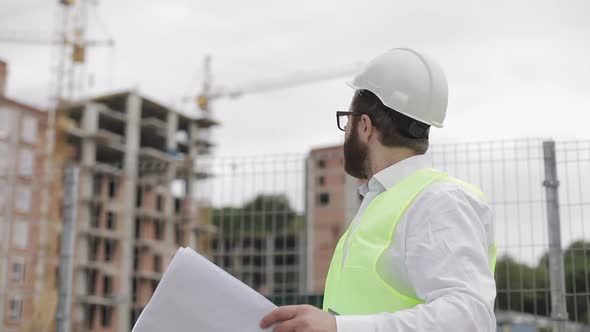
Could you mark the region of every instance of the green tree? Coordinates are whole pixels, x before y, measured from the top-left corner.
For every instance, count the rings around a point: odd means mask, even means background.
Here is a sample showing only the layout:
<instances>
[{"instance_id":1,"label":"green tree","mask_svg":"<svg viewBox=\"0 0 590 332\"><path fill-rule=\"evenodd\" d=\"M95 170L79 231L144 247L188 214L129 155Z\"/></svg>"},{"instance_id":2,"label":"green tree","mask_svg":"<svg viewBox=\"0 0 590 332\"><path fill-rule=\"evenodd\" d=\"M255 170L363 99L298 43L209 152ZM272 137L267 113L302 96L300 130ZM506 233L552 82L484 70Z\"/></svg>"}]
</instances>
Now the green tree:
<instances>
[{"instance_id":1,"label":"green tree","mask_svg":"<svg viewBox=\"0 0 590 332\"><path fill-rule=\"evenodd\" d=\"M218 228L218 232L238 234L256 234L273 232L278 233L282 232L287 233L301 230L303 226L304 218L293 209L288 199L285 195L278 195L260 194L240 207L225 207L213 210L213 225Z\"/></svg>"},{"instance_id":2,"label":"green tree","mask_svg":"<svg viewBox=\"0 0 590 332\"><path fill-rule=\"evenodd\" d=\"M504 256L498 260L496 268L496 282L498 291L496 305L501 310L511 310L546 316L550 315L551 305L550 293L549 262L548 253L545 253L536 266L530 266L516 261L509 256ZM571 244L564 252L564 259L565 281L567 300L567 307L570 320L588 324L590 305L588 299L590 295L590 253L590 242L578 241Z\"/></svg>"},{"instance_id":3,"label":"green tree","mask_svg":"<svg viewBox=\"0 0 590 332\"><path fill-rule=\"evenodd\" d=\"M548 309L547 305L548 297L548 278L546 268L532 267L518 262L509 256L504 256L497 261L496 268L496 281L498 293L497 292L496 306L501 310L507 310L523 312L541 315L547 315Z\"/></svg>"}]
</instances>

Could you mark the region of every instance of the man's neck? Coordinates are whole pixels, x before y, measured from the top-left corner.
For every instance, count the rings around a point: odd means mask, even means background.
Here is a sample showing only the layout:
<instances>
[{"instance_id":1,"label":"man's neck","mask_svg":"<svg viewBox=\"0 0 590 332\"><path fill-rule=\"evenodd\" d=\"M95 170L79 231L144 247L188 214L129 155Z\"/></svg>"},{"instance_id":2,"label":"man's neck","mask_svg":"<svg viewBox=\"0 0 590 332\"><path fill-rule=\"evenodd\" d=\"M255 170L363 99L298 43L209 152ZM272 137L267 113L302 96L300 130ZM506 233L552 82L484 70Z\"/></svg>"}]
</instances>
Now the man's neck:
<instances>
[{"instance_id":1,"label":"man's neck","mask_svg":"<svg viewBox=\"0 0 590 332\"><path fill-rule=\"evenodd\" d=\"M382 148L371 154L369 168L369 179L374 175L383 170L401 161L417 155L415 151L405 148Z\"/></svg>"}]
</instances>

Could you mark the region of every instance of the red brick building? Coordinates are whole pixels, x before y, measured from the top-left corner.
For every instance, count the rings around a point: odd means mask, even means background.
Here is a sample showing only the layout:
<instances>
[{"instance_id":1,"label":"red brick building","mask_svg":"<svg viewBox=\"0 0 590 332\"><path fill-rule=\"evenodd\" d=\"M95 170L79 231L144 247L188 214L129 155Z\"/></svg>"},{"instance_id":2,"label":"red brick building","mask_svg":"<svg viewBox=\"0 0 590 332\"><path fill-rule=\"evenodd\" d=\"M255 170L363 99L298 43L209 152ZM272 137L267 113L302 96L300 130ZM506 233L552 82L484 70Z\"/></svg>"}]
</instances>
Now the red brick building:
<instances>
[{"instance_id":1,"label":"red brick building","mask_svg":"<svg viewBox=\"0 0 590 332\"><path fill-rule=\"evenodd\" d=\"M19 331L31 321L34 311L34 301L40 294L39 288L36 284L41 277L37 266L40 250L40 227L45 221L42 215L42 197L47 113L34 107L7 97L5 93L7 74L7 64L0 60L0 314L0 331Z\"/></svg>"},{"instance_id":2,"label":"red brick building","mask_svg":"<svg viewBox=\"0 0 590 332\"><path fill-rule=\"evenodd\" d=\"M307 288L310 292L319 293L323 292L326 278L332 255L339 239L354 216L360 204L360 198L358 191L360 181L347 175L344 170L344 159L342 145L315 149L309 153L308 164L307 186L309 191L308 206L307 235L308 239Z\"/></svg>"}]
</instances>

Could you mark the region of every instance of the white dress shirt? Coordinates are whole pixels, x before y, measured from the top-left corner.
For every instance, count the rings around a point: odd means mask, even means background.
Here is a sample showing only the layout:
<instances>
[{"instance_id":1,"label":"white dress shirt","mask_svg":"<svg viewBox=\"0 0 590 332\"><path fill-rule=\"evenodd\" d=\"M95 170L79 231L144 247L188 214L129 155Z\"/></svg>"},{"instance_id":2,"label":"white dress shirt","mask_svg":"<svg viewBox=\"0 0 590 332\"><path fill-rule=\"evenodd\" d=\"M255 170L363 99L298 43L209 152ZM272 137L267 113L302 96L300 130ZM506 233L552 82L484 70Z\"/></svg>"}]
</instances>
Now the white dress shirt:
<instances>
[{"instance_id":1,"label":"white dress shirt","mask_svg":"<svg viewBox=\"0 0 590 332\"><path fill-rule=\"evenodd\" d=\"M395 283L397 291L405 295L420 299L425 302L411 309L397 312L368 315L337 316L337 332L395 332L418 331L488 332L496 331L496 322L493 310L496 293L495 281L489 265L491 260L489 248L494 242L494 230L491 210L486 203L457 184L445 182L437 182L424 189L418 196L398 223L393 243L379 259L377 269L381 277L389 284ZM359 190L364 199L351 225L351 232L355 229L370 201L418 169L432 167L427 156L416 156L397 163L376 174ZM346 241L342 256L346 257L348 246Z\"/></svg>"}]
</instances>

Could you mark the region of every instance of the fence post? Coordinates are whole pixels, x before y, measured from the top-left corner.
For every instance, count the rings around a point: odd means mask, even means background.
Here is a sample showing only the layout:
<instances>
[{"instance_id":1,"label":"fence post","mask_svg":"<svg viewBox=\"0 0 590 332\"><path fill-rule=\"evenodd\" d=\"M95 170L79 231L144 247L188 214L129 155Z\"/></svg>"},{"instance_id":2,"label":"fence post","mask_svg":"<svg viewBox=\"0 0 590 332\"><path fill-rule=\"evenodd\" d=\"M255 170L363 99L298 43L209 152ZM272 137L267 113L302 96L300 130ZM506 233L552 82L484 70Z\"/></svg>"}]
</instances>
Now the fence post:
<instances>
[{"instance_id":1,"label":"fence post","mask_svg":"<svg viewBox=\"0 0 590 332\"><path fill-rule=\"evenodd\" d=\"M568 319L566 302L564 265L561 241L560 219L558 190L559 184L557 176L557 170L555 150L555 141L544 141L543 145L545 176L545 180L543 183L546 193L546 204L548 228L549 252L550 288L551 300L551 315L553 322L553 332L565 332L565 324Z\"/></svg>"},{"instance_id":2,"label":"fence post","mask_svg":"<svg viewBox=\"0 0 590 332\"><path fill-rule=\"evenodd\" d=\"M57 328L57 332L70 332L71 299L73 272L72 266L74 245L74 223L76 219L77 211L77 201L79 170L78 166L71 164L66 167L65 174L65 192L63 200L63 212L64 218L60 246L59 285L59 299L56 317Z\"/></svg>"}]
</instances>

